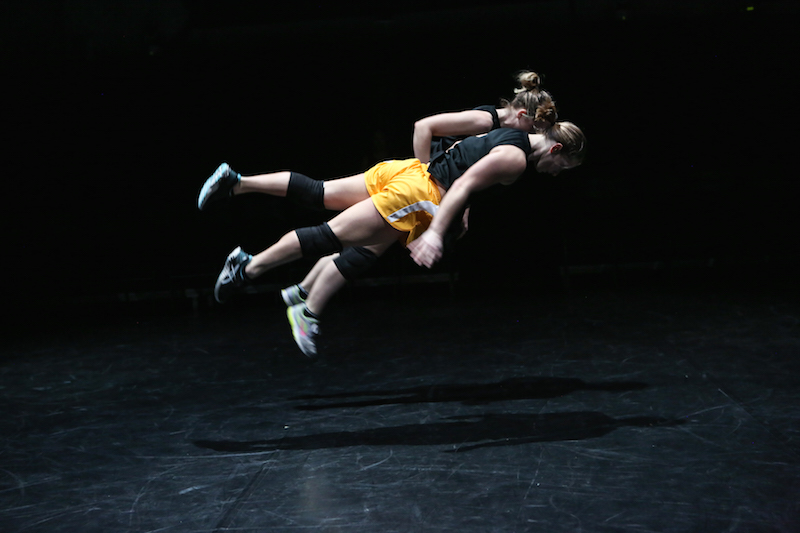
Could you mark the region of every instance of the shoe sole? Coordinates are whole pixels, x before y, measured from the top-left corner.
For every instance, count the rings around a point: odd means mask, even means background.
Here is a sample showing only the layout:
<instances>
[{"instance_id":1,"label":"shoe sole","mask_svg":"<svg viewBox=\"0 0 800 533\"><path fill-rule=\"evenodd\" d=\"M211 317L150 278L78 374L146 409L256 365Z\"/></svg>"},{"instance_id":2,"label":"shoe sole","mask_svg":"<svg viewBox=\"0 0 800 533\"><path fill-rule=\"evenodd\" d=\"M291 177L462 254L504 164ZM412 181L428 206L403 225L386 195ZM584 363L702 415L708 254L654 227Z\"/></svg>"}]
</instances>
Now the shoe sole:
<instances>
[{"instance_id":1,"label":"shoe sole","mask_svg":"<svg viewBox=\"0 0 800 533\"><path fill-rule=\"evenodd\" d=\"M222 176L230 167L226 163L222 163L206 181L201 189L198 199L198 209L203 210L209 199L219 188Z\"/></svg>"},{"instance_id":2,"label":"shoe sole","mask_svg":"<svg viewBox=\"0 0 800 533\"><path fill-rule=\"evenodd\" d=\"M292 298L292 296L287 289L281 289L281 297L283 301L288 308L301 303L305 303L305 299L300 299L296 300Z\"/></svg>"},{"instance_id":3,"label":"shoe sole","mask_svg":"<svg viewBox=\"0 0 800 533\"><path fill-rule=\"evenodd\" d=\"M220 299L220 289L223 285L224 278L227 278L226 273L230 269L229 266L233 258L241 252L241 247L239 246L232 251L227 257L222 270L217 279L214 290L214 296L216 301L221 304L225 303L226 300Z\"/></svg>"},{"instance_id":4,"label":"shoe sole","mask_svg":"<svg viewBox=\"0 0 800 533\"><path fill-rule=\"evenodd\" d=\"M316 351L306 351L309 349L306 345L307 341L296 332L300 330L295 320L292 311L292 306L287 309L287 317L289 321L293 337L296 344L303 354L310 359L314 359L318 356Z\"/></svg>"}]
</instances>

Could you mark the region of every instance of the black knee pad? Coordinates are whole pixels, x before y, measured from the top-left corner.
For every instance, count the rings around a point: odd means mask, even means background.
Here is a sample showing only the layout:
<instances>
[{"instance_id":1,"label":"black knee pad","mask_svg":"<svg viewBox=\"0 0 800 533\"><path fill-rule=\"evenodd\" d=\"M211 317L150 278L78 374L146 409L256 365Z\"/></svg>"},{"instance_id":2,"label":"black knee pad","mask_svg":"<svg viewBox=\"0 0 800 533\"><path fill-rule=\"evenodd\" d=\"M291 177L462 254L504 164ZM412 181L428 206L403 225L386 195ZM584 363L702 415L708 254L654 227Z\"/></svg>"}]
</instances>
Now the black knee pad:
<instances>
[{"instance_id":1,"label":"black knee pad","mask_svg":"<svg viewBox=\"0 0 800 533\"><path fill-rule=\"evenodd\" d=\"M378 256L366 248L360 247L349 247L342 252L338 257L334 259L334 263L340 272L346 280L351 281L366 271L378 260Z\"/></svg>"},{"instance_id":2,"label":"black knee pad","mask_svg":"<svg viewBox=\"0 0 800 533\"><path fill-rule=\"evenodd\" d=\"M291 172L287 192L287 198L304 207L320 211L324 211L324 182L319 180L312 179L302 174Z\"/></svg>"},{"instance_id":3,"label":"black knee pad","mask_svg":"<svg viewBox=\"0 0 800 533\"><path fill-rule=\"evenodd\" d=\"M329 226L327 222L320 225L298 229L295 231L300 243L303 257L318 257L341 251L342 247L341 243Z\"/></svg>"}]
</instances>

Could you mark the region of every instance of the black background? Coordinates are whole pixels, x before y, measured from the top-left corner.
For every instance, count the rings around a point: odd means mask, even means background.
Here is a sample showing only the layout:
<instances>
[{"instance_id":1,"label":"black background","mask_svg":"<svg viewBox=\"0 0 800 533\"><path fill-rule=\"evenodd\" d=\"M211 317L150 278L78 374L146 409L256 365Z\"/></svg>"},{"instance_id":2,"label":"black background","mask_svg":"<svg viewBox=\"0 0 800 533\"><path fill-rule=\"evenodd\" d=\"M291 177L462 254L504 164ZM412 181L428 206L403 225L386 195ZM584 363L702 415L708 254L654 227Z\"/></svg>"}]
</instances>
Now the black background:
<instances>
[{"instance_id":1,"label":"black background","mask_svg":"<svg viewBox=\"0 0 800 533\"><path fill-rule=\"evenodd\" d=\"M321 179L361 172L381 159L411 156L412 122L429 114L489 104L513 96L514 74L522 68L539 71L558 102L561 118L578 123L589 139L586 164L555 178L531 174L512 187L482 199L473 210L470 233L443 269L458 269L464 281L497 284L557 283L560 268L579 265L695 264L743 282L785 276L797 263L798 214L793 163L798 84L792 49L798 16L794 4L781 2L611 2L544 1L516 4L395 2L365 8L352 4L299 1L276 7L241 2L169 1L107 3L91 0L5 4L3 21L4 105L4 274L13 310L59 302L84 302L128 292L211 286L227 252L239 244L249 251L261 250L289 229L318 219L278 199L245 196L205 214L195 208L198 188L222 160L244 174L290 168ZM400 250L378 267L422 274ZM308 264L280 268L270 280L296 281Z\"/></svg>"}]
</instances>

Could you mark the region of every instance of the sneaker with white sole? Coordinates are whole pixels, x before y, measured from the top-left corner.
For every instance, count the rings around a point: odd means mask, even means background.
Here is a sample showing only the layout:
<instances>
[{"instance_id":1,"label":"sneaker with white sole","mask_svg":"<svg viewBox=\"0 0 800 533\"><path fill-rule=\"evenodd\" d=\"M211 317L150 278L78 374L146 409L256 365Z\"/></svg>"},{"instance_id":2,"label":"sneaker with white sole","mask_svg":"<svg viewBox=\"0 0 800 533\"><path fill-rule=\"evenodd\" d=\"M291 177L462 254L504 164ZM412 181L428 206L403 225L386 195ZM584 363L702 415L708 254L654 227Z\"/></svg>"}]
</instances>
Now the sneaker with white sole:
<instances>
[{"instance_id":1,"label":"sneaker with white sole","mask_svg":"<svg viewBox=\"0 0 800 533\"><path fill-rule=\"evenodd\" d=\"M295 342L303 353L308 357L312 359L318 357L318 352L316 342L317 338L320 334L319 320L306 315L306 305L301 303L287 308L287 315Z\"/></svg>"},{"instance_id":2,"label":"sneaker with white sole","mask_svg":"<svg viewBox=\"0 0 800 533\"><path fill-rule=\"evenodd\" d=\"M241 247L236 247L228 256L215 284L214 295L218 303L225 303L234 294L240 291L250 281L246 278L244 270L246 266L252 259L252 255L248 254L241 249Z\"/></svg>"},{"instance_id":3,"label":"sneaker with white sole","mask_svg":"<svg viewBox=\"0 0 800 533\"><path fill-rule=\"evenodd\" d=\"M236 172L226 163L222 163L210 177L205 182L200 191L198 198L198 207L201 211L210 203L229 197L233 196L233 187L240 182L241 176Z\"/></svg>"},{"instance_id":4,"label":"sneaker with white sole","mask_svg":"<svg viewBox=\"0 0 800 533\"><path fill-rule=\"evenodd\" d=\"M298 284L280 290L281 292L281 296L287 307L289 307L303 303L305 303L307 296L307 292Z\"/></svg>"}]
</instances>

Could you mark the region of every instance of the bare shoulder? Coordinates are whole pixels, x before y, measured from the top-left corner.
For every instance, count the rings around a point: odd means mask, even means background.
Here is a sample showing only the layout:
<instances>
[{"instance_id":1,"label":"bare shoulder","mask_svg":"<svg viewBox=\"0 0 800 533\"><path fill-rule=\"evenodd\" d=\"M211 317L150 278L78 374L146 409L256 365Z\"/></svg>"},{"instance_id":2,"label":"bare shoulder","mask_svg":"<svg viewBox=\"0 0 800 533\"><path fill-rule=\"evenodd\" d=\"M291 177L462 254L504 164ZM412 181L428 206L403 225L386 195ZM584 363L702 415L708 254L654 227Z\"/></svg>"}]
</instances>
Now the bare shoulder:
<instances>
[{"instance_id":1,"label":"bare shoulder","mask_svg":"<svg viewBox=\"0 0 800 533\"><path fill-rule=\"evenodd\" d=\"M496 155L503 163L504 167L510 170L519 170L519 172L524 171L527 165L527 156L524 150L514 145L501 145L492 149L490 153Z\"/></svg>"},{"instance_id":2,"label":"bare shoulder","mask_svg":"<svg viewBox=\"0 0 800 533\"><path fill-rule=\"evenodd\" d=\"M510 145L503 145L495 147L490 153L494 156L492 164L497 174L499 183L505 185L509 185L515 182L520 175L524 172L527 167L527 157L524 150L516 146Z\"/></svg>"}]
</instances>

